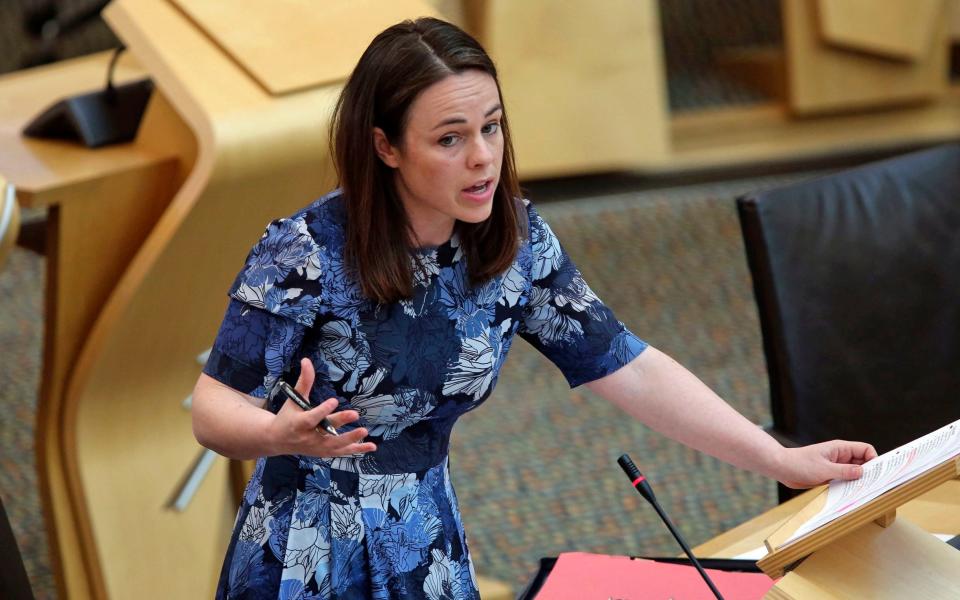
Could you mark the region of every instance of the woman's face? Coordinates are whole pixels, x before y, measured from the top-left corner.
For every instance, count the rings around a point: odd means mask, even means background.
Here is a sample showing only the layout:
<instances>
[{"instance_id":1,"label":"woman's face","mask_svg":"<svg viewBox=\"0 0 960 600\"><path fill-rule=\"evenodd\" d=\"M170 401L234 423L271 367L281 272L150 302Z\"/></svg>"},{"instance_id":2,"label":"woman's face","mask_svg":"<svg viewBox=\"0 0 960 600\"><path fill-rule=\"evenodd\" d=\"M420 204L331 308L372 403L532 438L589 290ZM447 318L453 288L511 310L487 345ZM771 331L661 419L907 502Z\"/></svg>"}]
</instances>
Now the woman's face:
<instances>
[{"instance_id":1,"label":"woman's face","mask_svg":"<svg viewBox=\"0 0 960 600\"><path fill-rule=\"evenodd\" d=\"M383 162L395 170L395 185L419 242L426 245L440 245L449 239L456 220L472 223L484 221L491 214L493 195L499 182L503 153L503 138L500 126L502 108L496 83L490 75L481 71L472 70L448 76L419 93L409 108L406 126L399 146L392 146L380 128L374 130L375 149Z\"/></svg>"}]
</instances>

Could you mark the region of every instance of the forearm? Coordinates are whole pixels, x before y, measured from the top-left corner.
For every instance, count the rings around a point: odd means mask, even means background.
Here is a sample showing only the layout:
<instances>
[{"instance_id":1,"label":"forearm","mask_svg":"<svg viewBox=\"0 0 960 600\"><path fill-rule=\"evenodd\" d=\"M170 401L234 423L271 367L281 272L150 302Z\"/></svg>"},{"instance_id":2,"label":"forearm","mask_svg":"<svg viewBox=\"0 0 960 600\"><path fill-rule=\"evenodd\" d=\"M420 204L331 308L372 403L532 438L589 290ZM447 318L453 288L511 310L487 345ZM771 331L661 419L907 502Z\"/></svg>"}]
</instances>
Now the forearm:
<instances>
[{"instance_id":1,"label":"forearm","mask_svg":"<svg viewBox=\"0 0 960 600\"><path fill-rule=\"evenodd\" d=\"M230 458L241 460L252 459L275 454L268 433L274 415L263 408L264 400L245 395L204 374L199 379L193 393L192 412L193 433L200 444Z\"/></svg>"},{"instance_id":2,"label":"forearm","mask_svg":"<svg viewBox=\"0 0 960 600\"><path fill-rule=\"evenodd\" d=\"M640 356L618 371L587 385L594 391L653 429L673 439L739 467L775 478L780 474L783 447L760 428L738 413L690 372L667 355L649 346Z\"/></svg>"}]
</instances>

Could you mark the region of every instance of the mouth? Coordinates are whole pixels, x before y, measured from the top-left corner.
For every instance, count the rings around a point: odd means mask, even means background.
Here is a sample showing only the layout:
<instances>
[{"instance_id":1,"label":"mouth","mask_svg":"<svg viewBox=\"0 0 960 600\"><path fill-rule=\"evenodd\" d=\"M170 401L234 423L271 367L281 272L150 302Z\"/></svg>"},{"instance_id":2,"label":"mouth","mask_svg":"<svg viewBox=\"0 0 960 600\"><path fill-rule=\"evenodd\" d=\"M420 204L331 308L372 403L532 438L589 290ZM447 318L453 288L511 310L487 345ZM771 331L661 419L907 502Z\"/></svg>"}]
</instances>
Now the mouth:
<instances>
[{"instance_id":1,"label":"mouth","mask_svg":"<svg viewBox=\"0 0 960 600\"><path fill-rule=\"evenodd\" d=\"M472 186L462 190L470 194L484 194L493 183L493 179L488 179L482 181Z\"/></svg>"}]
</instances>

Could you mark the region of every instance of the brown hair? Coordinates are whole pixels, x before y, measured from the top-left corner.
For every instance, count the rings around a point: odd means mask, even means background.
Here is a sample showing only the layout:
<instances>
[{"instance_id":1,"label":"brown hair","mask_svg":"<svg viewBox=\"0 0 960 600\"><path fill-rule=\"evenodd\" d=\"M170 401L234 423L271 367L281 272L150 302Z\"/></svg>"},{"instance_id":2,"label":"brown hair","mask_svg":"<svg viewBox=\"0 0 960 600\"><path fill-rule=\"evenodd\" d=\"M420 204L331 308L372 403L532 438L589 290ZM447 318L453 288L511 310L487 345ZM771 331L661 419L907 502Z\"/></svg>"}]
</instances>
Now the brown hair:
<instances>
[{"instance_id":1,"label":"brown hair","mask_svg":"<svg viewBox=\"0 0 960 600\"><path fill-rule=\"evenodd\" d=\"M392 145L399 146L403 136L409 107L423 90L450 75L477 69L493 77L503 104L495 66L478 42L455 25L433 18L402 22L383 31L368 46L348 80L336 104L331 131L331 147L346 206L347 218L344 254L347 266L357 275L363 294L383 304L411 297L413 292L412 229L394 185L394 172L376 154L373 143L373 127L381 128ZM477 224L457 222L456 227L472 286L506 271L515 259L521 238L526 235L526 220L520 218L523 208L505 111L500 122L504 145L500 181L494 195L491 216Z\"/></svg>"}]
</instances>

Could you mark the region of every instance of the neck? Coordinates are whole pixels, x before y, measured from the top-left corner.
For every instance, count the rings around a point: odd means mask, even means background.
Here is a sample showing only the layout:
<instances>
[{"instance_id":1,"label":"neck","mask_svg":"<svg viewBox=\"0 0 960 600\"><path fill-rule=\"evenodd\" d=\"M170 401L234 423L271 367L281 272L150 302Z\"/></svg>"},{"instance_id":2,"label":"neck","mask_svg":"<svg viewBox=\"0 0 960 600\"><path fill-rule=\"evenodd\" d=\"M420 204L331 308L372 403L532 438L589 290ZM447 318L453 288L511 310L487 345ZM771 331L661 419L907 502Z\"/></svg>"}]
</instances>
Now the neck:
<instances>
[{"instance_id":1,"label":"neck","mask_svg":"<svg viewBox=\"0 0 960 600\"><path fill-rule=\"evenodd\" d=\"M426 227L418 227L413 218L410 218L413 237L412 242L414 246L422 247L439 246L449 241L453 234L455 226L455 221L448 224L430 224Z\"/></svg>"},{"instance_id":2,"label":"neck","mask_svg":"<svg viewBox=\"0 0 960 600\"><path fill-rule=\"evenodd\" d=\"M410 199L408 193L401 184L397 191L406 213L412 236L412 245L417 246L439 246L448 241L451 237L455 228L456 220L449 216L441 214Z\"/></svg>"}]
</instances>

